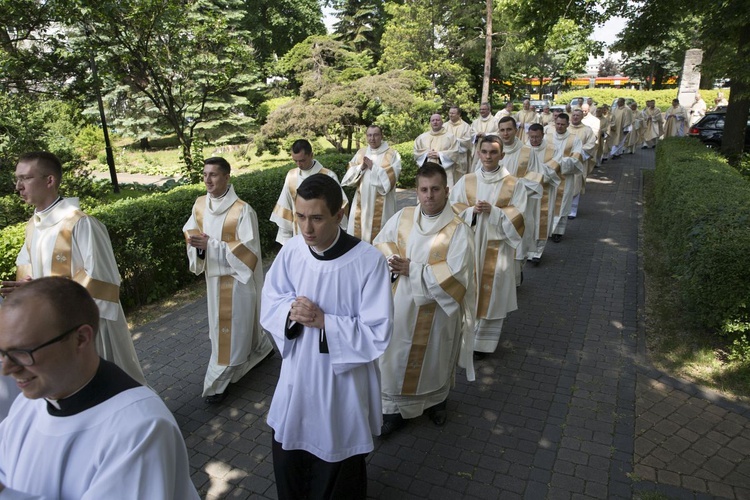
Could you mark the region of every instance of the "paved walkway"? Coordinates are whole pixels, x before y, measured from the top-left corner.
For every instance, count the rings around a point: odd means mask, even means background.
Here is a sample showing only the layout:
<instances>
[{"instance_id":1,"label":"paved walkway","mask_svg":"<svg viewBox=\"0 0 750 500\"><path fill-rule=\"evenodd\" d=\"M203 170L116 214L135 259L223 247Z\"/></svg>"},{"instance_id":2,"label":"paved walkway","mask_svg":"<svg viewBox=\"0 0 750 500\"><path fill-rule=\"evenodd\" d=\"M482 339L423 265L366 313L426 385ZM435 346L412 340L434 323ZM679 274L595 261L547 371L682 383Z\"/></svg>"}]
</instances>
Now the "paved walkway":
<instances>
[{"instance_id":1,"label":"paved walkway","mask_svg":"<svg viewBox=\"0 0 750 500\"><path fill-rule=\"evenodd\" d=\"M637 228L642 214L641 170L653 168L654 150L641 150L606 164L589 178L577 219L571 221L562 243L550 243L539 266L527 265L519 295L519 309L506 320L501 349L477 364L477 382L467 383L461 370L448 402L449 416L446 426L438 428L423 416L386 440L377 440L375 451L368 456L369 497L386 499L603 498L750 498L750 409L727 401L713 393L670 378L643 363L645 344L642 331L643 291ZM206 306L204 298L135 331L136 345L148 379L175 414L189 447L194 483L207 498L276 498L271 459L270 430L264 422L282 362L278 356L263 363L232 387L223 407L207 407L200 396L209 347L206 335Z\"/></svg>"}]
</instances>

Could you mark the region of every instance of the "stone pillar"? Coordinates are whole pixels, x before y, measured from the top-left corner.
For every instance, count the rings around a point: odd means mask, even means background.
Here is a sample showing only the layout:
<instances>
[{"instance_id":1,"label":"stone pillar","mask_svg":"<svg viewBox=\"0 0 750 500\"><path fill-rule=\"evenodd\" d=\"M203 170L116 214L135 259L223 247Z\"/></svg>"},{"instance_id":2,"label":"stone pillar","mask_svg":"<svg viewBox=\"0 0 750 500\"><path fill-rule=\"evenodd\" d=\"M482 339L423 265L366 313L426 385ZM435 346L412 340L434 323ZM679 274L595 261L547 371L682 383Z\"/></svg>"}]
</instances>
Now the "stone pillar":
<instances>
[{"instance_id":1,"label":"stone pillar","mask_svg":"<svg viewBox=\"0 0 750 500\"><path fill-rule=\"evenodd\" d=\"M702 62L703 51L700 49L690 49L686 51L679 88L678 98L681 105L689 110L695 101L695 95L699 90L700 81L701 75L699 67Z\"/></svg>"}]
</instances>

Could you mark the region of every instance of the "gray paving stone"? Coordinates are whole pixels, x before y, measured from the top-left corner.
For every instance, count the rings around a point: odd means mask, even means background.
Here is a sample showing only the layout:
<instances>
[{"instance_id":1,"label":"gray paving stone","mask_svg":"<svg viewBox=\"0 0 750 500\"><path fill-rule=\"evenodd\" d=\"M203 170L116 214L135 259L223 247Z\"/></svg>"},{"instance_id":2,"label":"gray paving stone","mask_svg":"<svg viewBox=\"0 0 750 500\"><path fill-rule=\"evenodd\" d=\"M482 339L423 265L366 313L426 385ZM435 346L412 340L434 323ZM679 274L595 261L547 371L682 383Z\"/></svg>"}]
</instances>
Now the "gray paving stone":
<instances>
[{"instance_id":1,"label":"gray paving stone","mask_svg":"<svg viewBox=\"0 0 750 500\"><path fill-rule=\"evenodd\" d=\"M653 369L641 360L643 293L637 229L642 216L641 173L653 167L654 150L638 151L591 173L576 219L571 221L561 244L549 243L541 263L524 267L524 283L518 292L519 309L506 318L500 349L477 365L477 382L467 383L460 369L449 402L449 422L438 429L426 418L415 419L398 434L376 442L375 450L368 455L368 497L388 499L543 498L632 498L634 484L680 499L714 495L746 499L750 490L750 409L693 385L672 378ZM225 404L217 408L205 405L200 396L209 347L206 335L207 315L204 297L133 332L136 348L150 384L163 396L181 426L190 454L191 476L203 495L212 498L276 498L270 447L271 434L265 420L282 363L278 355L255 369L232 387Z\"/></svg>"}]
</instances>

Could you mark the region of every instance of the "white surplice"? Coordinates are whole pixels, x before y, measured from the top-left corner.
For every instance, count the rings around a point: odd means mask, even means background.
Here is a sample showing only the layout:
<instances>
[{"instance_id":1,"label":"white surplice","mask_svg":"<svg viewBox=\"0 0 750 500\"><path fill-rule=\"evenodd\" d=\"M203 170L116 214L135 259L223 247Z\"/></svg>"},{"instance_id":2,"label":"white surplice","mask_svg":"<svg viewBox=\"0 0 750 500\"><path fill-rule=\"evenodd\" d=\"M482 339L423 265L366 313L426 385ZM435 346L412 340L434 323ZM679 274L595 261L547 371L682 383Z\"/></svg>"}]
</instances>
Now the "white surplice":
<instances>
[{"instance_id":1,"label":"white surplice","mask_svg":"<svg viewBox=\"0 0 750 500\"><path fill-rule=\"evenodd\" d=\"M276 258L266 278L261 306L261 324L273 337L283 359L280 375L268 415L268 425L274 429L274 438L286 450L304 450L328 462L339 462L351 456L370 452L374 448L372 436L379 435L382 424L380 393L380 375L377 360L387 348L391 336L393 306L388 268L385 259L369 244L361 242L340 257L330 260L319 260L312 255L302 236L297 236L288 241ZM305 296L325 313L325 332L306 326L298 337L290 339L285 335L288 315L295 298ZM321 338L326 338L328 353L321 352Z\"/></svg>"},{"instance_id":2,"label":"white surplice","mask_svg":"<svg viewBox=\"0 0 750 500\"><path fill-rule=\"evenodd\" d=\"M7 419L0 424L0 481L7 486L0 498L21 499L73 499L90 500L111 499L134 500L150 499L197 500L199 496L190 478L187 452L181 432L174 418L162 401L153 391L144 386L124 391L95 406L71 416L53 416L48 413L46 399L30 400L22 396L16 400Z\"/></svg>"}]
</instances>

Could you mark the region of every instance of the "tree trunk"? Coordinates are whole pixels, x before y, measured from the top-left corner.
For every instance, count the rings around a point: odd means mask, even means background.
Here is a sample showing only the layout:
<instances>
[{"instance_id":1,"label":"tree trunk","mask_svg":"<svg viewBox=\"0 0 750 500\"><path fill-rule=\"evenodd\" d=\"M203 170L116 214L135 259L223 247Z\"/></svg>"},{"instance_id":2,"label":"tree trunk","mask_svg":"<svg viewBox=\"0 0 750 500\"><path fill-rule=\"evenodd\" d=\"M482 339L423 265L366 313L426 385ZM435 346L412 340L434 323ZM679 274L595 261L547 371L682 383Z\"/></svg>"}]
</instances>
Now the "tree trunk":
<instances>
[{"instance_id":1,"label":"tree trunk","mask_svg":"<svg viewBox=\"0 0 750 500\"><path fill-rule=\"evenodd\" d=\"M485 45L485 52L484 69L482 91L482 95L480 103L489 102L489 91L490 87L491 65L492 43L492 22L493 0L486 0L486 22Z\"/></svg>"},{"instance_id":2,"label":"tree trunk","mask_svg":"<svg viewBox=\"0 0 750 500\"><path fill-rule=\"evenodd\" d=\"M725 124L722 141L722 152L733 166L738 166L742 156L750 104L750 83L747 79L747 72L741 64L731 65L731 71L728 75L731 81L731 89L729 103L727 108ZM747 61L750 56L750 23L741 29L737 48L737 61Z\"/></svg>"}]
</instances>

